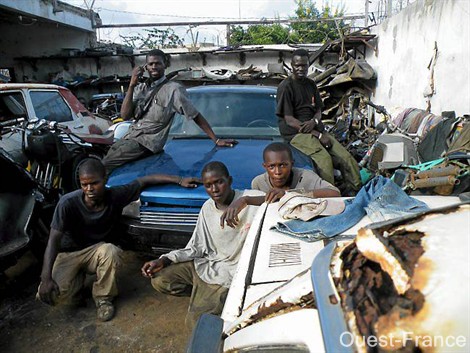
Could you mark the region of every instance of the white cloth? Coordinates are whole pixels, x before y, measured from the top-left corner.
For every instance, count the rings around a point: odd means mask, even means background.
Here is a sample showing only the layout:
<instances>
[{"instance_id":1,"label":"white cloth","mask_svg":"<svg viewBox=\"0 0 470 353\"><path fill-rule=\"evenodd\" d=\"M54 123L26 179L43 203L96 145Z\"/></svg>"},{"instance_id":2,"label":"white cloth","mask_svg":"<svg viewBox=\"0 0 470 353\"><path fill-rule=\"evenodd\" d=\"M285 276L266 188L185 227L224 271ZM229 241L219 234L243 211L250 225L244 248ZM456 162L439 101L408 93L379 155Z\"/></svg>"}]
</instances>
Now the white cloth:
<instances>
[{"instance_id":1,"label":"white cloth","mask_svg":"<svg viewBox=\"0 0 470 353\"><path fill-rule=\"evenodd\" d=\"M287 192L279 201L279 206L278 211L280 216L285 219L300 219L304 221L308 221L318 216L323 216L336 215L341 213L344 211L345 205L343 200L336 198L314 198L295 192Z\"/></svg>"},{"instance_id":2,"label":"white cloth","mask_svg":"<svg viewBox=\"0 0 470 353\"><path fill-rule=\"evenodd\" d=\"M184 262L194 260L194 265L197 273L202 280L209 284L217 284L228 288L231 282L237 266L241 250L255 214L258 208L257 206L248 206L243 209L238 216L239 220L239 224L235 229L225 225L223 230L220 225L220 217L224 212L216 208L215 203L212 199L208 199L202 206L193 235L185 248L172 251L164 256L175 263ZM254 190L246 190L243 192L235 189L235 195L234 200L246 195L253 196L258 196L264 194Z\"/></svg>"}]
</instances>

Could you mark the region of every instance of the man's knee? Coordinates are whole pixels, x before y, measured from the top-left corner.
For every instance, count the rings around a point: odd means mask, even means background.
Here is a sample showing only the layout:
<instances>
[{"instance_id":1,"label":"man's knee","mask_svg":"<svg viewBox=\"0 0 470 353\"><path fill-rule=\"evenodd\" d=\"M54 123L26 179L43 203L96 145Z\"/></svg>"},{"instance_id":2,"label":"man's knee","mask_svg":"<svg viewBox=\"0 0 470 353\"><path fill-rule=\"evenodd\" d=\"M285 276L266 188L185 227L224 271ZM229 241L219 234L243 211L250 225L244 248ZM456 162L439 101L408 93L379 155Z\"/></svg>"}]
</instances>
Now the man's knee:
<instances>
[{"instance_id":1,"label":"man's knee","mask_svg":"<svg viewBox=\"0 0 470 353\"><path fill-rule=\"evenodd\" d=\"M159 292L165 294L171 294L170 291L170 285L171 283L163 276L161 276L157 275L151 279L151 284L154 289Z\"/></svg>"},{"instance_id":2,"label":"man's knee","mask_svg":"<svg viewBox=\"0 0 470 353\"><path fill-rule=\"evenodd\" d=\"M121 263L121 258L122 250L118 247L113 244L109 243L106 243L99 245L97 249L96 250L96 256L103 262L107 262L111 263L116 266L119 266Z\"/></svg>"},{"instance_id":3,"label":"man's knee","mask_svg":"<svg viewBox=\"0 0 470 353\"><path fill-rule=\"evenodd\" d=\"M191 294L192 286L187 284L182 283L166 276L157 274L154 278L151 279L151 283L153 288L160 293L169 295L178 296L190 296Z\"/></svg>"}]
</instances>

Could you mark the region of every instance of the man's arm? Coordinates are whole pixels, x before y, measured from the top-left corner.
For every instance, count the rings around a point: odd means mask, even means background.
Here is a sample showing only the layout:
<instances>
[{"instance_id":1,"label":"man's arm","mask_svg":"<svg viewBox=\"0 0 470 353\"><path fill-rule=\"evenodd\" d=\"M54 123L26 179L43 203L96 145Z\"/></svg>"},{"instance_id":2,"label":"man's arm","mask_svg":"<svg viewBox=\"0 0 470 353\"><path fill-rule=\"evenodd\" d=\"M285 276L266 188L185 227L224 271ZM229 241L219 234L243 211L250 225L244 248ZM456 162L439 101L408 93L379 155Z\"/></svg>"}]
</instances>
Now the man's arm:
<instances>
[{"instance_id":1,"label":"man's arm","mask_svg":"<svg viewBox=\"0 0 470 353\"><path fill-rule=\"evenodd\" d=\"M137 65L132 71L131 77L128 89L124 98L121 108L120 115L124 120L128 120L132 118L134 114L134 108L133 97L134 89L137 85L139 83L138 80L139 75L143 73L143 68Z\"/></svg>"},{"instance_id":2,"label":"man's arm","mask_svg":"<svg viewBox=\"0 0 470 353\"><path fill-rule=\"evenodd\" d=\"M150 175L138 178L137 180L140 184L142 189L148 186L152 185L169 183L173 183L188 188L194 188L198 186L198 184L202 183L201 179L196 177L182 177L173 175L155 174Z\"/></svg>"},{"instance_id":3,"label":"man's arm","mask_svg":"<svg viewBox=\"0 0 470 353\"><path fill-rule=\"evenodd\" d=\"M246 206L251 205L258 206L265 202L265 196L243 196L231 202L227 208L222 215L220 219L220 224L223 229L225 224L225 223L229 226L233 228L237 226L239 222L238 215Z\"/></svg>"},{"instance_id":4,"label":"man's arm","mask_svg":"<svg viewBox=\"0 0 470 353\"><path fill-rule=\"evenodd\" d=\"M142 266L141 271L143 276L150 278L156 273L175 262L176 263L191 261L196 258L200 258L207 254L207 250L203 250L207 247L204 237L204 229L206 229L206 225L204 223L203 211L201 209L195 229L191 238L185 248L171 251L157 259L147 262Z\"/></svg>"},{"instance_id":5,"label":"man's arm","mask_svg":"<svg viewBox=\"0 0 470 353\"><path fill-rule=\"evenodd\" d=\"M306 196L307 196L315 198L322 198L339 197L341 196L339 191L331 189L325 188L323 189L319 189L307 191Z\"/></svg>"},{"instance_id":6,"label":"man's arm","mask_svg":"<svg viewBox=\"0 0 470 353\"><path fill-rule=\"evenodd\" d=\"M163 256L158 259L147 262L142 266L141 271L143 276L145 277L152 278L154 274L160 271L164 268L170 265L173 262L164 256Z\"/></svg>"},{"instance_id":7,"label":"man's arm","mask_svg":"<svg viewBox=\"0 0 470 353\"><path fill-rule=\"evenodd\" d=\"M59 294L59 288L57 284L52 277L52 269L60 247L60 243L63 236L62 232L55 229L51 229L49 237L47 246L45 251L42 270L41 275L41 282L39 288L39 298L44 302L53 306L54 302L54 294L57 295Z\"/></svg>"},{"instance_id":8,"label":"man's arm","mask_svg":"<svg viewBox=\"0 0 470 353\"><path fill-rule=\"evenodd\" d=\"M200 112L194 119L194 121L207 135L217 146L222 147L234 147L238 142L237 140L231 139L218 139L214 133L211 127L207 121L202 115Z\"/></svg>"}]
</instances>

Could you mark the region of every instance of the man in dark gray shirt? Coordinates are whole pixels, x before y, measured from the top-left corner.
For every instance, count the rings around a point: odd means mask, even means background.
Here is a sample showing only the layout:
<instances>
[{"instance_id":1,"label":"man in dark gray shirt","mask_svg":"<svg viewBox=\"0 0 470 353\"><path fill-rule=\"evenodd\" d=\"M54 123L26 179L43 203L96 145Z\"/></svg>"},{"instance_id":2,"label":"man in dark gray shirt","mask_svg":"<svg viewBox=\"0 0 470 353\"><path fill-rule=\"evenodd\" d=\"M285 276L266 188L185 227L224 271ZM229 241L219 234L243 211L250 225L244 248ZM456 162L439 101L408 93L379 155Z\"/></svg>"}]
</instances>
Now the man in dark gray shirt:
<instances>
[{"instance_id":1,"label":"man in dark gray shirt","mask_svg":"<svg viewBox=\"0 0 470 353\"><path fill-rule=\"evenodd\" d=\"M218 147L232 147L238 142L234 140L226 140L217 138L208 122L190 101L183 86L176 82L167 80L165 73L165 55L162 50L155 49L146 54L146 64L143 68L138 66L133 69L128 89L121 108L121 116L125 121L134 118L137 120L131 125L127 134L112 146L103 160L108 174L117 167L127 162L141 158L149 155L161 152L167 140L172 121L176 113L182 114L188 119L192 119ZM138 82L144 71L145 67L150 77L143 83Z\"/></svg>"},{"instance_id":2,"label":"man in dark gray shirt","mask_svg":"<svg viewBox=\"0 0 470 353\"><path fill-rule=\"evenodd\" d=\"M96 304L98 319L102 321L109 321L114 315L114 307L111 300L118 294L116 282L116 271L120 264L120 255L122 251L110 242L115 232L114 226L118 221L124 207L131 202L138 199L141 190L149 185L165 183L176 183L184 187L197 187L198 178L185 178L167 175L151 175L139 178L129 184L116 187L105 188L106 178L106 172L102 163L94 158L83 163L79 168L80 189L67 194L62 197L56 207L53 218L48 242L44 257L41 280L38 290L38 298L48 304L69 303L75 299L77 294L82 287L86 273L96 273L96 280L93 285L92 294Z\"/></svg>"}]
</instances>

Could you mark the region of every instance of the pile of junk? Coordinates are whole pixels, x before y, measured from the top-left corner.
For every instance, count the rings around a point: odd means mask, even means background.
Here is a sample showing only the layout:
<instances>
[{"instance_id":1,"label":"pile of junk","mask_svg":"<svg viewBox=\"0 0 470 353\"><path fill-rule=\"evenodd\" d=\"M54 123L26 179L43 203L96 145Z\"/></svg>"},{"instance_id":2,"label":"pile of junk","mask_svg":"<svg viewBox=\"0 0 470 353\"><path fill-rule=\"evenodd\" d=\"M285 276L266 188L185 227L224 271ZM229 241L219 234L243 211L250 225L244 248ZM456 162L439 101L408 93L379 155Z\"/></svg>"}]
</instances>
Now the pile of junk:
<instances>
[{"instance_id":1,"label":"pile of junk","mask_svg":"<svg viewBox=\"0 0 470 353\"><path fill-rule=\"evenodd\" d=\"M414 108L405 109L393 116L383 107L370 101L372 90L375 86L376 74L374 69L364 60L366 47L374 50L375 39L374 35L357 33L326 43L320 50L313 52L309 60L315 71L309 76L316 82L321 94L324 105L322 119L330 133L347 148L359 163L363 184L376 175L388 176L407 192L446 195L463 195L470 198L470 115L457 117L453 111L443 112L438 116L430 112L430 106L425 110Z\"/></svg>"}]
</instances>

